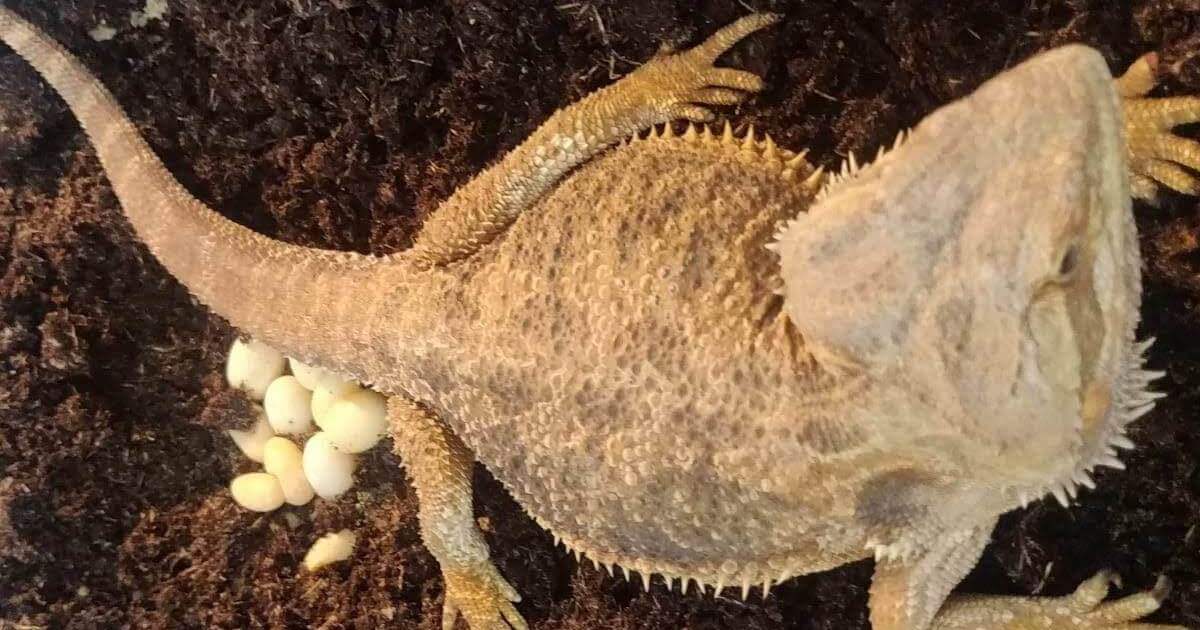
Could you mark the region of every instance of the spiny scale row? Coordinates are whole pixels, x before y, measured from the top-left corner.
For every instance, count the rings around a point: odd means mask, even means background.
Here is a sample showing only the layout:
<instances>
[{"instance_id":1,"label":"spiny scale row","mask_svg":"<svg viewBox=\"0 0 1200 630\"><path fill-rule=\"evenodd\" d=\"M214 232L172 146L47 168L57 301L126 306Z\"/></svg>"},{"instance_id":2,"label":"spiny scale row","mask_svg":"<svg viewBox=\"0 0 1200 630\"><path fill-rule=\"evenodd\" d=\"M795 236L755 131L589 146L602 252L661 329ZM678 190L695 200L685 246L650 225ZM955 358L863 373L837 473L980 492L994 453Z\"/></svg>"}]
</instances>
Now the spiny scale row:
<instances>
[{"instance_id":1,"label":"spiny scale row","mask_svg":"<svg viewBox=\"0 0 1200 630\"><path fill-rule=\"evenodd\" d=\"M927 536L929 532L925 532L926 536L924 540L905 536L891 543L883 543L877 538L869 538L864 545L864 549L872 553L877 564L888 562L899 562L906 563L917 559L923 550L929 549L934 543L932 539ZM968 529L954 533L939 533L935 534L942 543L951 543L955 545L965 542L972 534Z\"/></svg>"},{"instance_id":2,"label":"spiny scale row","mask_svg":"<svg viewBox=\"0 0 1200 630\"><path fill-rule=\"evenodd\" d=\"M874 159L870 162L860 164L854 152L850 151L846 160L844 160L839 171L832 173L816 197L816 202L825 199L840 185L852 180L868 167L879 162L883 157L899 148L907 139L909 134L908 130L901 130L890 147L885 145L880 146Z\"/></svg>"},{"instance_id":3,"label":"spiny scale row","mask_svg":"<svg viewBox=\"0 0 1200 630\"><path fill-rule=\"evenodd\" d=\"M669 591L674 591L676 581L680 586L680 593L685 594L693 590L699 598L706 596L709 588L713 590L713 597L719 597L727 586L737 586L732 582L728 584L720 577L714 584L696 576L670 575L645 568L630 568L615 561L607 562L599 559L566 543L561 537L554 535L555 546L561 545L572 553L577 563L582 565L583 558L589 559L594 569L598 571L603 568L611 578L619 575L629 582L634 582L632 575L636 573L645 591L649 592L651 584L656 576L660 578ZM785 571L776 577L762 575L752 579L748 574L741 576L740 595L742 600L747 601L752 587L760 587L763 601L769 596L772 586L779 584L792 576L791 572ZM692 588L694 582L696 587Z\"/></svg>"},{"instance_id":4,"label":"spiny scale row","mask_svg":"<svg viewBox=\"0 0 1200 630\"><path fill-rule=\"evenodd\" d=\"M807 186L811 181L815 194L810 212L817 211L816 204L829 197L838 187L855 178L868 167L879 162L882 158L893 152L907 141L910 133L901 129L891 147L881 146L874 160L870 163L860 165L855 154L851 151L838 172L833 172L826 177L822 167L815 170L806 182ZM795 228L808 219L809 213L800 213L791 219L778 223L774 237L766 246L768 250L778 253L779 241L786 232ZM774 289L775 294L782 295L782 289Z\"/></svg>"},{"instance_id":5,"label":"spiny scale row","mask_svg":"<svg viewBox=\"0 0 1200 630\"><path fill-rule=\"evenodd\" d=\"M1165 394L1148 390L1149 383L1164 376L1165 372L1144 369L1146 353L1156 340L1150 337L1144 341L1134 344L1131 352L1121 369L1120 381L1117 386L1116 397L1117 412L1113 416L1114 425L1110 429L1107 443L1099 455L1072 473L1072 477L1050 488L1050 492L1063 507L1069 507L1071 501L1076 498L1079 485L1094 490L1095 483L1091 475L1096 467L1106 467L1124 471L1126 465L1119 459L1119 450L1133 450L1136 444L1126 435L1128 425L1151 410ZM1029 502L1028 496L1022 495L1020 499L1023 507Z\"/></svg>"},{"instance_id":6,"label":"spiny scale row","mask_svg":"<svg viewBox=\"0 0 1200 630\"><path fill-rule=\"evenodd\" d=\"M805 159L807 150L798 153L779 147L771 137L765 133L760 141L752 124L740 136L735 133L730 122L725 120L722 131L718 134L709 125L688 122L684 133L678 134L670 123L652 127L644 135L636 134L629 140L629 144L652 140L673 140L720 147L730 154L749 160L757 161L778 171L785 180L796 180L802 175L801 185L813 193L819 189L824 178L824 168L813 169Z\"/></svg>"}]
</instances>

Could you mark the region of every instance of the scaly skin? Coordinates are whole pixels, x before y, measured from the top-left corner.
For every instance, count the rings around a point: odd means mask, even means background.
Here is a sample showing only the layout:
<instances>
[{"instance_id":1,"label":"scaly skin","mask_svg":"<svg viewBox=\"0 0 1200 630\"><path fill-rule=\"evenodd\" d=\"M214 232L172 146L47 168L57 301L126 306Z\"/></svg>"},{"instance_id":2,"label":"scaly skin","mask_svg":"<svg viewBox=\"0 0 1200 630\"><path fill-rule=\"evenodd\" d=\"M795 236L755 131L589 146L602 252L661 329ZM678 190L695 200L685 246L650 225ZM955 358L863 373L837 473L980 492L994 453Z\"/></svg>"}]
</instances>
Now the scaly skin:
<instances>
[{"instance_id":1,"label":"scaly skin","mask_svg":"<svg viewBox=\"0 0 1200 630\"><path fill-rule=\"evenodd\" d=\"M1200 99L1194 96L1153 99L1144 97L1156 84L1157 54L1150 53L1138 59L1117 82L1118 91L1124 99L1124 109L1129 156L1132 171L1131 186L1135 196L1151 202L1157 201L1157 182L1184 194L1195 195L1200 191L1200 180L1179 165L1194 169L1200 168L1200 143L1167 133L1174 127L1195 121Z\"/></svg>"},{"instance_id":2,"label":"scaly skin","mask_svg":"<svg viewBox=\"0 0 1200 630\"><path fill-rule=\"evenodd\" d=\"M1048 491L1066 498L1096 465L1119 465L1111 449L1126 447L1123 428L1152 404L1140 346L1133 343L1141 285L1129 194L1151 197L1159 184L1194 193L1195 145L1170 135L1171 126L1200 119L1196 99L1148 99L1155 59L1145 57L1115 84L1095 52L1072 46L1040 55L926 119L904 144L861 172L847 173L817 195L823 177L798 155L753 134L691 126L679 137L669 128L615 149L605 148L657 122L711 119L707 106L733 103L762 84L754 75L711 65L735 41L775 21L769 16L746 17L691 51L662 54L621 81L556 114L526 142L447 200L411 250L385 259L317 251L275 243L228 222L187 195L145 146L111 97L65 50L0 6L0 38L20 53L61 93L88 132L136 232L174 275L216 312L290 355L353 374L388 393L392 435L419 497L422 535L446 576L445 628L461 613L474 629L526 626L513 604L520 597L494 567L472 517L470 473L472 451L543 526L595 561L694 587L760 587L876 554L870 616L876 630L1069 627L1131 630L1166 597L1166 587L1101 606L1111 577L1102 573L1065 599L946 597L979 557L998 515Z\"/></svg>"},{"instance_id":3,"label":"scaly skin","mask_svg":"<svg viewBox=\"0 0 1200 630\"><path fill-rule=\"evenodd\" d=\"M467 257L500 233L522 211L548 191L566 173L612 145L652 125L678 119L704 122L714 118L708 106L739 104L745 92L762 90L762 80L756 75L739 70L712 67L717 58L746 35L775 22L779 16L756 13L717 32L702 45L679 55L666 51L619 82L557 112L516 149L453 194L423 226L421 239L404 256L419 268L440 265Z\"/></svg>"}]
</instances>

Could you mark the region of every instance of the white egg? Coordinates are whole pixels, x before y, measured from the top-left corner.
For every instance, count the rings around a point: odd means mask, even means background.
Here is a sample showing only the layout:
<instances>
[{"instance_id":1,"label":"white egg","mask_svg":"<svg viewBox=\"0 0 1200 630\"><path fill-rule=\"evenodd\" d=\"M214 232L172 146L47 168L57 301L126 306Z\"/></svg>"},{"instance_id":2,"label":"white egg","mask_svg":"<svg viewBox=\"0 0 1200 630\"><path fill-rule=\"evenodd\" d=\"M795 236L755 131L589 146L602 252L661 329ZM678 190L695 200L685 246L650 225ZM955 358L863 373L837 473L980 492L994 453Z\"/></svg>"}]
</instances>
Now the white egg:
<instances>
[{"instance_id":1,"label":"white egg","mask_svg":"<svg viewBox=\"0 0 1200 630\"><path fill-rule=\"evenodd\" d=\"M324 535L313 544L306 554L303 562L306 569L310 571L315 571L329 564L346 560L351 556L356 542L356 536L352 531L345 529L338 532Z\"/></svg>"},{"instance_id":2,"label":"white egg","mask_svg":"<svg viewBox=\"0 0 1200 630\"><path fill-rule=\"evenodd\" d=\"M279 482L274 476L266 473L247 473L237 477L230 483L230 491L236 503L244 508L258 512L271 512L284 504L284 495Z\"/></svg>"},{"instance_id":3,"label":"white egg","mask_svg":"<svg viewBox=\"0 0 1200 630\"><path fill-rule=\"evenodd\" d=\"M263 464L266 472L276 477L279 482L286 502L292 505L305 505L313 499L314 491L303 470L303 455L299 447L289 439L282 437L273 437L267 441L264 450Z\"/></svg>"},{"instance_id":4,"label":"white egg","mask_svg":"<svg viewBox=\"0 0 1200 630\"><path fill-rule=\"evenodd\" d=\"M316 388L318 389L322 388L327 389L336 390L348 383L358 385L357 381L350 377L325 369L324 368L317 379Z\"/></svg>"},{"instance_id":5,"label":"white egg","mask_svg":"<svg viewBox=\"0 0 1200 630\"><path fill-rule=\"evenodd\" d=\"M306 505L314 499L315 492L300 466L289 471L278 478L286 502L291 505L300 506Z\"/></svg>"},{"instance_id":6,"label":"white egg","mask_svg":"<svg viewBox=\"0 0 1200 630\"><path fill-rule=\"evenodd\" d=\"M323 422L328 408L334 400L347 394L361 390L357 383L350 381L334 382L332 387L320 386L313 392L311 402L312 417L318 426L323 428Z\"/></svg>"},{"instance_id":7,"label":"white egg","mask_svg":"<svg viewBox=\"0 0 1200 630\"><path fill-rule=\"evenodd\" d=\"M303 454L300 448L288 438L276 436L268 440L264 448L263 468L265 472L278 476L282 471L292 467L302 467Z\"/></svg>"},{"instance_id":8,"label":"white egg","mask_svg":"<svg viewBox=\"0 0 1200 630\"><path fill-rule=\"evenodd\" d=\"M288 358L288 363L292 373L303 386L311 391L316 389L325 376L322 368L307 365L293 358Z\"/></svg>"},{"instance_id":9,"label":"white egg","mask_svg":"<svg viewBox=\"0 0 1200 630\"><path fill-rule=\"evenodd\" d=\"M257 420L251 429L247 431L233 429L226 431L237 447L251 460L257 462L263 462L264 448L268 440L274 436L274 432L270 425L265 412L259 407Z\"/></svg>"},{"instance_id":10,"label":"white egg","mask_svg":"<svg viewBox=\"0 0 1200 630\"><path fill-rule=\"evenodd\" d=\"M351 382L354 380L324 368L309 365L289 357L288 363L292 372L305 387L311 390L315 390L322 387L330 389L334 389L347 382Z\"/></svg>"},{"instance_id":11,"label":"white egg","mask_svg":"<svg viewBox=\"0 0 1200 630\"><path fill-rule=\"evenodd\" d=\"M228 383L233 387L246 391L250 397L258 401L262 400L270 383L284 373L286 362L281 354L263 343L255 341L244 342L238 338L231 347L226 366L226 375Z\"/></svg>"},{"instance_id":12,"label":"white egg","mask_svg":"<svg viewBox=\"0 0 1200 630\"><path fill-rule=\"evenodd\" d=\"M270 424L277 434L297 434L309 431L312 427L311 392L302 385L295 376L285 375L275 379L266 390L264 406Z\"/></svg>"},{"instance_id":13,"label":"white egg","mask_svg":"<svg viewBox=\"0 0 1200 630\"><path fill-rule=\"evenodd\" d=\"M386 400L382 395L370 390L359 390L344 395L334 400L327 410L322 427L330 442L341 450L351 453L361 453L373 447L384 435L387 427Z\"/></svg>"},{"instance_id":14,"label":"white egg","mask_svg":"<svg viewBox=\"0 0 1200 630\"><path fill-rule=\"evenodd\" d=\"M352 487L355 462L353 455L337 449L323 432L318 432L307 441L304 448L302 462L305 475L317 495L325 499L335 498Z\"/></svg>"}]
</instances>

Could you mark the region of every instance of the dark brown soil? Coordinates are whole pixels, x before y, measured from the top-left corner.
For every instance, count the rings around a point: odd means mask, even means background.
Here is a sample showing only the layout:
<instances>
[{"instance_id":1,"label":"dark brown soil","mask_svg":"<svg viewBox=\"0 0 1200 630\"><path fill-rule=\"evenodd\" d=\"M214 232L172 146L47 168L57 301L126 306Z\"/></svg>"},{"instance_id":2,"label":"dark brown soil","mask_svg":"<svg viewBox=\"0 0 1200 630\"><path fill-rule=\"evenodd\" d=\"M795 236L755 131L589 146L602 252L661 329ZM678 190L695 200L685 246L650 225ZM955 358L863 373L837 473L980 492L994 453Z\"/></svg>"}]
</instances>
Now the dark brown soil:
<instances>
[{"instance_id":1,"label":"dark brown soil","mask_svg":"<svg viewBox=\"0 0 1200 630\"><path fill-rule=\"evenodd\" d=\"M184 185L233 219L289 242L380 253L402 249L437 203L561 106L629 71L665 41L692 42L754 7L786 12L784 24L740 47L728 63L766 73L771 88L737 112L790 147L811 147L818 162L834 166L847 151L869 152L935 108L1034 52L1075 40L1092 44L1118 69L1146 50L1163 51L1168 92L1200 92L1200 10L1172 0L1124 4L1080 0L959 2L934 11L926 1L756 0L545 1L289 0L232 3L171 0L167 19L136 29L129 21L141 0L8 0L11 5L78 53L111 89ZM435 563L418 542L414 498L386 447L369 456L352 497L260 517L235 508L224 489L232 475L249 467L220 429L246 424L246 404L223 385L221 361L235 331L194 303L132 237L91 149L66 109L19 59L0 51L0 626L103 627L439 627L442 584ZM1136 208L1148 265L1144 332L1159 337L1150 364L1167 371L1168 399L1133 431L1139 445L1125 473L1106 473L1070 512L1046 501L1006 517L964 590L1061 595L1101 567L1112 566L1125 576L1126 593L1167 573L1178 587L1155 621L1200 625L1200 343L1200 217L1196 200L1171 196L1162 209ZM779 586L766 603L702 600L656 588L650 593L575 563L533 525L485 472L479 470L477 497L497 563L526 597L520 608L536 628L863 628L870 562ZM316 535L345 526L362 541L353 561L313 577L298 563ZM102 21L118 29L112 41L95 42L85 34Z\"/></svg>"}]
</instances>

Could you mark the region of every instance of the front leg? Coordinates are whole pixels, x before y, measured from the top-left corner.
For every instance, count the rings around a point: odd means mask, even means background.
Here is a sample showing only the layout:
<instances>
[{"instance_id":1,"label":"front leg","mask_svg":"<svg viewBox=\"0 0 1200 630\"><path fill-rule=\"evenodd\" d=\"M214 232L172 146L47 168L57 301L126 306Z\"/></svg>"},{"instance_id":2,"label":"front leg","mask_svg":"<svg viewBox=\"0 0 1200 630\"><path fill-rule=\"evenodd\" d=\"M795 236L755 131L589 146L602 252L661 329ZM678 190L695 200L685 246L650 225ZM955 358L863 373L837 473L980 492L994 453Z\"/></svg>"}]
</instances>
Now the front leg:
<instances>
[{"instance_id":1,"label":"front leg","mask_svg":"<svg viewBox=\"0 0 1200 630\"><path fill-rule=\"evenodd\" d=\"M779 20L774 14L753 14L726 26L696 48L681 53L663 52L617 82L557 112L516 149L460 189L428 218L412 248L403 253L407 260L422 268L446 264L467 257L503 231L512 221L570 171L608 147L654 125L681 118L701 123L714 118L709 106L738 104L748 92L760 91L764 85L761 78L750 72L712 66L716 59L744 37Z\"/></svg>"},{"instance_id":2,"label":"front leg","mask_svg":"<svg viewBox=\"0 0 1200 630\"><path fill-rule=\"evenodd\" d=\"M870 616L873 630L924 630L928 628L951 591L976 563L985 548L995 524L994 520L976 528L938 537L938 546L919 555L902 559L889 559L886 553L877 552L877 563L870 593Z\"/></svg>"},{"instance_id":3,"label":"front leg","mask_svg":"<svg viewBox=\"0 0 1200 630\"><path fill-rule=\"evenodd\" d=\"M1167 581L1161 580L1153 590L1103 604L1115 575L1104 572L1083 583L1073 595L1057 598L966 595L947 596L976 563L989 539L994 522L971 530L939 537L937 546L921 554L901 560L882 559L877 565L870 596L872 630L1038 630L1065 628L1076 630L1188 630L1182 627L1136 623L1139 619L1157 610L1169 591Z\"/></svg>"},{"instance_id":4,"label":"front leg","mask_svg":"<svg viewBox=\"0 0 1200 630\"><path fill-rule=\"evenodd\" d=\"M466 445L436 416L402 396L394 395L388 401L389 424L395 450L402 459L418 497L419 505L418 519L424 544L441 565L445 586L442 630L452 629L457 615L462 614L472 630L505 629L527 630L527 624L511 603L520 601L520 595L500 574L490 559L487 546L476 524L473 509L471 480L473 457Z\"/></svg>"},{"instance_id":5,"label":"front leg","mask_svg":"<svg viewBox=\"0 0 1200 630\"><path fill-rule=\"evenodd\" d=\"M982 628L990 630L1041 630L1047 628L1068 628L1076 630L1189 630L1182 626L1139 623L1138 620L1158 609L1169 593L1169 581L1161 577L1153 589L1113 601L1105 602L1111 584L1117 583L1117 576L1105 570L1081 584L1072 595L1061 597L994 597L971 595L952 597L945 605L930 630L976 630Z\"/></svg>"}]
</instances>

